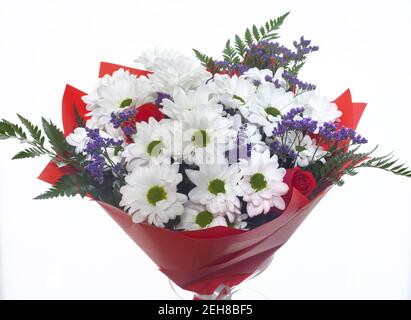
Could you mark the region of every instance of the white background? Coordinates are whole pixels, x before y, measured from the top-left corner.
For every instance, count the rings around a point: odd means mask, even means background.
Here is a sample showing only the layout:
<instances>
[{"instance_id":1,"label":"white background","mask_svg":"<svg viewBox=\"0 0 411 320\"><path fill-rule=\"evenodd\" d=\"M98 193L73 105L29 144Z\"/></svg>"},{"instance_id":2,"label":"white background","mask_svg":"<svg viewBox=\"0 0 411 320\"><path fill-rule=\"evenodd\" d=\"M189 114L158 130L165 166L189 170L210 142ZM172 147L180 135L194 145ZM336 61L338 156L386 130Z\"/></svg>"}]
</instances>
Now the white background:
<instances>
[{"instance_id":1,"label":"white background","mask_svg":"<svg viewBox=\"0 0 411 320\"><path fill-rule=\"evenodd\" d=\"M90 90L95 82L100 60L133 66L132 62L141 50L155 46L176 48L190 55L192 46L217 57L227 38L255 23L260 24L287 11L292 11L282 30L282 40L286 45L303 34L320 46L320 51L311 56L302 73L304 79L315 83L332 100L350 86L355 101L369 103L358 130L370 140L371 145L381 144L381 152L394 150L404 161L411 163L409 131L411 114L410 89L411 66L410 59L411 1L147 1L61 1L0 0L0 117L14 121L16 111L36 121L44 115L60 123L60 103L65 84L69 83L85 91ZM48 201L32 201L33 197L45 189L47 185L35 179L46 163L46 159L10 161L11 156L21 148L14 143L0 141L0 297L6 299L112 298L116 299L175 298L166 278L143 253L97 205L82 199L60 199ZM348 179L345 187L332 190L292 238L276 255L273 263L266 272L244 286L258 291L273 299L300 298L327 299L411 299L411 200L411 181L381 171L365 169L357 177Z\"/></svg>"}]
</instances>

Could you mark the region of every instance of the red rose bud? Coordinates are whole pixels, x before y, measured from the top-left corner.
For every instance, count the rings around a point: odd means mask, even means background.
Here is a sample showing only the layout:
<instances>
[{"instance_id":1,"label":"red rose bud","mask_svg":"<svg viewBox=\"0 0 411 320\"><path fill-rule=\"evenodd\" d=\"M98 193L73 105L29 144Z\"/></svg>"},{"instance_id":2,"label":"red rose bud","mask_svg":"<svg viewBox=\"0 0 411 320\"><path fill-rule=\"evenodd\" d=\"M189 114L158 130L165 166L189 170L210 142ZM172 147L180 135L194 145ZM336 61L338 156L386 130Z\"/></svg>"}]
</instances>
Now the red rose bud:
<instances>
[{"instance_id":1,"label":"red rose bud","mask_svg":"<svg viewBox=\"0 0 411 320\"><path fill-rule=\"evenodd\" d=\"M316 182L314 177L311 172L305 171L298 167L296 167L291 169L287 169L287 172L284 178L284 182L289 186L290 190L287 195L289 197L291 196L291 192L292 188L294 188L301 192L306 197L310 196L314 190L316 186Z\"/></svg>"},{"instance_id":2,"label":"red rose bud","mask_svg":"<svg viewBox=\"0 0 411 320\"><path fill-rule=\"evenodd\" d=\"M136 122L148 122L149 118L152 117L158 121L162 120L164 117L164 115L156 105L151 103L147 103L139 107L136 114L135 119Z\"/></svg>"}]
</instances>

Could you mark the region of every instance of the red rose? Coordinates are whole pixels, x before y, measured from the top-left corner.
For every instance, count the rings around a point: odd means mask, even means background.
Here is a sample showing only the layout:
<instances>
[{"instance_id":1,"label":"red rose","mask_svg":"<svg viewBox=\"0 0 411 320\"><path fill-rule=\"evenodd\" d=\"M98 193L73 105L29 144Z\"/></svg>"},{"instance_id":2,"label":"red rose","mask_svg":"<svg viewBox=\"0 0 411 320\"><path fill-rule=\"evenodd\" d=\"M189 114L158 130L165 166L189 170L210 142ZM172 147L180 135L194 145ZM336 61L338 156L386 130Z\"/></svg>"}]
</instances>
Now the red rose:
<instances>
[{"instance_id":1,"label":"red rose","mask_svg":"<svg viewBox=\"0 0 411 320\"><path fill-rule=\"evenodd\" d=\"M164 117L164 115L156 105L151 103L148 103L141 106L137 109L137 113L135 117L135 121L138 122L148 122L149 118L152 117L158 121L162 120Z\"/></svg>"},{"instance_id":2,"label":"red rose","mask_svg":"<svg viewBox=\"0 0 411 320\"><path fill-rule=\"evenodd\" d=\"M294 188L301 192L306 197L310 196L314 190L316 186L316 182L314 177L312 173L308 171L305 171L298 167L296 167L291 169L287 169L287 172L284 178L284 182L289 186L290 190L288 196L290 193L293 187Z\"/></svg>"}]
</instances>

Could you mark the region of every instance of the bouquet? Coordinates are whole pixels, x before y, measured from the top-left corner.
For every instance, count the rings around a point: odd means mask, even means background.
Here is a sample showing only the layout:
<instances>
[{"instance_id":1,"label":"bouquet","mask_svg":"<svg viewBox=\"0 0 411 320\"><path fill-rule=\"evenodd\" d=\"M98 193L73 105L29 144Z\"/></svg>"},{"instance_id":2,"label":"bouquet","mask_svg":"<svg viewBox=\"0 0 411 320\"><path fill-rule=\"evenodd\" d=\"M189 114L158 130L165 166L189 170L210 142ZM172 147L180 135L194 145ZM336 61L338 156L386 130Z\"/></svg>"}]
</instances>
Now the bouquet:
<instances>
[{"instance_id":1,"label":"bouquet","mask_svg":"<svg viewBox=\"0 0 411 320\"><path fill-rule=\"evenodd\" d=\"M273 255L288 239L333 185L342 186L344 175L356 175L359 168L377 168L411 178L411 171L391 155L374 156L375 148L361 151L368 140L355 131L366 104L352 102L349 89L333 102L319 94L315 85L301 81L298 75L308 56L320 48L302 37L290 49L277 42L278 32L288 14L247 29L244 34L226 42L221 62L195 49L195 57L187 57L175 51L157 50L145 52L135 61L143 66L139 69L101 62L98 82L93 90L87 94L69 85L65 89L62 106L64 130L60 130L52 121L42 118L41 128L19 114L20 125L3 119L0 123L0 139L14 138L29 146L12 159L34 158L47 155L51 160L39 177L52 186L34 199L43 199L75 195L91 198L103 208L175 284L194 293L198 299L222 299L230 297L232 288L248 278L262 271L271 261Z\"/></svg>"}]
</instances>

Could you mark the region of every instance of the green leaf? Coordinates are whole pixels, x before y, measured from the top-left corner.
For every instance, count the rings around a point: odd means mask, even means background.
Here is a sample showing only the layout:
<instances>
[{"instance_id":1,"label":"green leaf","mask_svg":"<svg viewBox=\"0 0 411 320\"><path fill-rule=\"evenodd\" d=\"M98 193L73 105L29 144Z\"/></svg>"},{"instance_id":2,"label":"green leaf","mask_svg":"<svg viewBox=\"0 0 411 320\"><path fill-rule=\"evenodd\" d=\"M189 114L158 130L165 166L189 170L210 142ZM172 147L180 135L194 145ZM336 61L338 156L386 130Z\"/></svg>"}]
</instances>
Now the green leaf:
<instances>
[{"instance_id":1,"label":"green leaf","mask_svg":"<svg viewBox=\"0 0 411 320\"><path fill-rule=\"evenodd\" d=\"M233 95L233 99L240 101L242 104L245 104L245 102L243 98L237 95Z\"/></svg>"},{"instance_id":2,"label":"green leaf","mask_svg":"<svg viewBox=\"0 0 411 320\"><path fill-rule=\"evenodd\" d=\"M242 57L246 56L245 55L246 44L244 42L238 35L235 35L235 47L236 49L238 54Z\"/></svg>"},{"instance_id":3,"label":"green leaf","mask_svg":"<svg viewBox=\"0 0 411 320\"><path fill-rule=\"evenodd\" d=\"M192 49L195 55L202 63L208 70L210 72L213 74L214 74L220 71L216 66L214 61L216 61L210 56L208 56L205 54L196 49Z\"/></svg>"},{"instance_id":4,"label":"green leaf","mask_svg":"<svg viewBox=\"0 0 411 320\"><path fill-rule=\"evenodd\" d=\"M66 150L68 149L68 145L65 139L64 133L54 124L50 121L48 121L43 118L42 117L42 122L44 131L45 133L48 138L50 144L55 152L60 155L63 155Z\"/></svg>"},{"instance_id":5,"label":"green leaf","mask_svg":"<svg viewBox=\"0 0 411 320\"><path fill-rule=\"evenodd\" d=\"M397 165L399 159L393 160L391 161L393 158L392 152L388 154L380 157L375 157L368 159L368 160L356 165L355 168L361 168L365 167L372 168L376 168L384 170L400 176L411 177L411 170L404 164Z\"/></svg>"},{"instance_id":6,"label":"green leaf","mask_svg":"<svg viewBox=\"0 0 411 320\"><path fill-rule=\"evenodd\" d=\"M231 44L230 40L227 40L225 47L223 51L223 57L225 61L232 65L240 62L240 60L235 49L231 46Z\"/></svg>"},{"instance_id":7,"label":"green leaf","mask_svg":"<svg viewBox=\"0 0 411 320\"><path fill-rule=\"evenodd\" d=\"M44 145L44 138L42 135L41 129L37 126L36 126L27 119L25 118L19 114L17 114L21 122L27 129L34 141L35 141L41 145Z\"/></svg>"},{"instance_id":8,"label":"green leaf","mask_svg":"<svg viewBox=\"0 0 411 320\"><path fill-rule=\"evenodd\" d=\"M26 134L25 133L21 127L8 121L4 119L0 122L0 136L2 136L4 140L5 139L12 138L16 138L22 140L26 140L27 138Z\"/></svg>"},{"instance_id":9,"label":"green leaf","mask_svg":"<svg viewBox=\"0 0 411 320\"><path fill-rule=\"evenodd\" d=\"M80 127L85 127L85 123L84 119L80 116L78 109L74 101L73 104L73 109L75 117L76 122L79 128Z\"/></svg>"},{"instance_id":10,"label":"green leaf","mask_svg":"<svg viewBox=\"0 0 411 320\"><path fill-rule=\"evenodd\" d=\"M44 154L45 153L36 148L29 148L27 149L22 151L13 156L12 160L21 159L32 158L40 156Z\"/></svg>"},{"instance_id":11,"label":"green leaf","mask_svg":"<svg viewBox=\"0 0 411 320\"><path fill-rule=\"evenodd\" d=\"M38 200L42 200L65 196L70 197L80 194L83 198L87 192L87 180L83 177L79 175L66 175L61 177L59 181L47 191L34 198L34 199Z\"/></svg>"},{"instance_id":12,"label":"green leaf","mask_svg":"<svg viewBox=\"0 0 411 320\"><path fill-rule=\"evenodd\" d=\"M258 28L254 25L253 24L252 29L253 35L255 40L258 42L261 38L261 36L260 36Z\"/></svg>"},{"instance_id":13,"label":"green leaf","mask_svg":"<svg viewBox=\"0 0 411 320\"><path fill-rule=\"evenodd\" d=\"M244 39L244 40L249 47L253 44L254 41L253 38L251 31L247 28L245 32Z\"/></svg>"}]
</instances>

